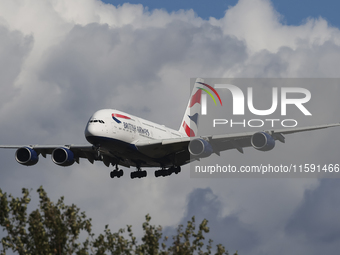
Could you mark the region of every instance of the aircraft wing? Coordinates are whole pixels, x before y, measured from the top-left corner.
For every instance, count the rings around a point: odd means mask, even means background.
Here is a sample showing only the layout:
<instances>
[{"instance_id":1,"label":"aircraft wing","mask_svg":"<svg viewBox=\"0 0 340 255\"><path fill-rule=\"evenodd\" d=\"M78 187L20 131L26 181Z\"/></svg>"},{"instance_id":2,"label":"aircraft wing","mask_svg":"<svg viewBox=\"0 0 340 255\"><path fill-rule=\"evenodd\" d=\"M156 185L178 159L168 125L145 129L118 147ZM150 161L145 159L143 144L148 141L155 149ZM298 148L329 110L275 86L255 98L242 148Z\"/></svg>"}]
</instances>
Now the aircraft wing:
<instances>
[{"instance_id":1,"label":"aircraft wing","mask_svg":"<svg viewBox=\"0 0 340 255\"><path fill-rule=\"evenodd\" d=\"M138 151L149 158L145 161L145 166L153 166L155 162L162 163L165 165L177 164L178 166L186 164L194 160L197 160L201 157L193 157L188 150L189 142L196 139L203 139L211 145L213 152L219 155L221 151L236 149L243 154L243 148L252 146L251 141L252 136L259 131L255 132L251 132L228 134L207 136L195 137L187 137L151 140L142 140L138 141L134 144ZM102 148L98 149L91 145L50 145L46 146L38 145L25 145L21 146L5 145L0 145L0 148L16 149L23 148L29 148L35 151L38 155L41 154L44 158L48 154L52 154L53 151L58 148L64 148L73 152L75 162L79 163L79 158L86 158L92 163L96 160L103 161L106 166L117 160L119 165L130 167L134 163L128 160L131 156L131 152L127 152L127 154L116 154L115 152ZM288 134L327 128L331 127L340 126L337 122L336 124L332 124L306 127L300 128L290 128L284 129L263 131L274 139L284 143L285 139L284 134Z\"/></svg>"},{"instance_id":2,"label":"aircraft wing","mask_svg":"<svg viewBox=\"0 0 340 255\"><path fill-rule=\"evenodd\" d=\"M190 161L195 160L188 151L188 146L191 140L198 139L200 138L206 140L213 147L213 152L219 155L220 152L231 149L236 149L243 154L243 148L247 147L251 147L251 138L256 132L250 132L218 135L195 137L188 137L169 139L146 141L140 141L135 144L139 151L151 157L157 158L166 157L173 157L181 164L189 163ZM285 139L284 134L290 134L300 132L322 129L331 127L340 126L340 122L339 123L331 124L297 128L291 128L262 131L273 137L274 139L284 143Z\"/></svg>"},{"instance_id":3,"label":"aircraft wing","mask_svg":"<svg viewBox=\"0 0 340 255\"><path fill-rule=\"evenodd\" d=\"M207 138L212 144L215 151L216 148L217 154L219 150L220 151L231 149L236 149L242 153L243 153L242 147L251 147L251 139L252 135L257 132L250 132L246 133L233 134L221 135L215 135ZM285 142L285 137L282 135L315 130L322 129L331 127L340 126L340 123L333 124L321 125L306 127L296 128L290 128L274 130L269 130L263 131L270 135L276 140L278 140L283 143Z\"/></svg>"}]
</instances>

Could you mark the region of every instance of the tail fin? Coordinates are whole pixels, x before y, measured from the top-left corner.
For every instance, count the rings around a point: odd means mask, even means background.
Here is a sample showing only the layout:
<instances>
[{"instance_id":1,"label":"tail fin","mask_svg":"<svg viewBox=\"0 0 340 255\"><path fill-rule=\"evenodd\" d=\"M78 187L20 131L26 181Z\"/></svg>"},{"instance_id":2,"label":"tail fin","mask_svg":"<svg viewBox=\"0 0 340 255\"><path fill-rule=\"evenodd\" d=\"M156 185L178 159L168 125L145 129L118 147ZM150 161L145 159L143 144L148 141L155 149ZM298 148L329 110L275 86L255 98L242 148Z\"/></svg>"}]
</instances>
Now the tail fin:
<instances>
[{"instance_id":1,"label":"tail fin","mask_svg":"<svg viewBox=\"0 0 340 255\"><path fill-rule=\"evenodd\" d=\"M182 121L179 131L180 132L187 135L188 137L192 137L197 136L198 130L198 120L200 113L201 107L201 103L202 89L198 89L203 87L201 83L204 83L204 80L200 78L197 78L193 89Z\"/></svg>"}]
</instances>

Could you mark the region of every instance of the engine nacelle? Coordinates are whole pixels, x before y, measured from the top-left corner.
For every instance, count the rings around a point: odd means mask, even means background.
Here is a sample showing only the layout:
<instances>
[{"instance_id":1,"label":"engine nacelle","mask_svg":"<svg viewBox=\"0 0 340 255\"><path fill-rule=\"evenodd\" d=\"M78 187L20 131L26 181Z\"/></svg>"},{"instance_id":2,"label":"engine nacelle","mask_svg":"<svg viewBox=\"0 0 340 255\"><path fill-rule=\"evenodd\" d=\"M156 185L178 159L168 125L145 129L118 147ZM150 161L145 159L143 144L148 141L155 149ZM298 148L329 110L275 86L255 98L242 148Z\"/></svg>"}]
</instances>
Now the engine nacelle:
<instances>
[{"instance_id":1,"label":"engine nacelle","mask_svg":"<svg viewBox=\"0 0 340 255\"><path fill-rule=\"evenodd\" d=\"M71 166L75 161L74 157L74 153L70 150L66 148L62 147L61 147L53 150L52 155L52 161L56 164L60 166Z\"/></svg>"},{"instance_id":2,"label":"engine nacelle","mask_svg":"<svg viewBox=\"0 0 340 255\"><path fill-rule=\"evenodd\" d=\"M251 145L256 149L262 151L267 151L272 150L275 146L275 142L274 138L270 135L264 132L258 132L251 136Z\"/></svg>"},{"instance_id":3,"label":"engine nacelle","mask_svg":"<svg viewBox=\"0 0 340 255\"><path fill-rule=\"evenodd\" d=\"M198 138L198 139L191 140L188 146L189 152L194 156L199 157L201 158L210 156L213 152L213 149L211 145L206 141L202 139Z\"/></svg>"},{"instance_id":4,"label":"engine nacelle","mask_svg":"<svg viewBox=\"0 0 340 255\"><path fill-rule=\"evenodd\" d=\"M29 147L24 147L17 149L15 156L16 161L21 164L27 166L31 166L36 164L39 160L38 153L33 149Z\"/></svg>"}]
</instances>

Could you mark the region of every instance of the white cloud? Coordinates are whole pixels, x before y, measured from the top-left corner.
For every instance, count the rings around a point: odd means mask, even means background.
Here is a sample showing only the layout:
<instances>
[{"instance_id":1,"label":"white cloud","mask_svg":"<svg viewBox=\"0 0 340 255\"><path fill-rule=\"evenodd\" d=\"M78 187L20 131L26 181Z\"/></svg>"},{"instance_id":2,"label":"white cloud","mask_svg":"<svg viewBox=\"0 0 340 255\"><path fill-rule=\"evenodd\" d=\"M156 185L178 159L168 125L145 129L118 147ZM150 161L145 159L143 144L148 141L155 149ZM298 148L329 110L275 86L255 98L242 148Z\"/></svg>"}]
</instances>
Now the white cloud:
<instances>
[{"instance_id":1,"label":"white cloud","mask_svg":"<svg viewBox=\"0 0 340 255\"><path fill-rule=\"evenodd\" d=\"M189 96L189 78L198 77L339 77L339 29L330 26L322 18L308 20L299 26L289 26L282 24L282 19L268 0L240 0L236 6L228 9L223 19L204 21L191 10L168 13L163 9L150 12L141 5L125 4L117 7L93 0L55 0L19 1L2 0L0 4L0 67L1 94L0 129L7 132L0 135L1 143L16 144L37 143L44 144L85 143L83 132L86 123L91 114L100 108L116 108L177 129ZM222 218L237 214L237 220L241 226L250 226L251 231L256 231L262 243L256 243L257 249L283 255L286 249L278 250L277 246L264 243L265 238L271 238L273 245L285 240L284 225L303 198L305 189L316 184L317 180L286 180L190 179L187 166L180 175L157 179L153 177L153 171L149 171L149 178L141 180L129 180L129 169L121 180L110 180L108 170L100 161L91 166L85 159L80 164L67 168L56 167L49 159L41 159L36 166L28 168L20 166L13 159L14 151L1 151L0 158L2 163L0 185L3 190L17 194L23 186L35 189L42 184L54 199L64 194L67 201L76 203L93 218L98 233L107 222L114 229L132 223L137 230L146 213L151 213L155 224L172 225L179 223L186 212L191 211L189 194L197 188L210 188L220 201ZM304 159L327 157L317 149L304 150L299 139L292 139L289 144L278 146L268 157L274 160L281 156L296 157L291 148L301 146L300 156ZM221 160L257 162L265 159L248 149L244 157L234 152L224 152ZM329 142L334 149L336 145L332 135L321 135L316 139L321 149L326 149ZM307 251L309 243L304 247L299 247L299 251ZM334 111L323 118L337 116ZM333 151L328 157L335 158Z\"/></svg>"},{"instance_id":2,"label":"white cloud","mask_svg":"<svg viewBox=\"0 0 340 255\"><path fill-rule=\"evenodd\" d=\"M250 53L255 53L261 50L267 50L276 53L282 47L289 47L294 50L302 44L310 46L314 44L319 46L330 40L335 42L339 46L339 28L329 27L326 20L321 18L317 19L307 19L306 22L298 26L289 26L282 24L283 17L276 12L269 0L256 0L252 1L246 0L240 0L237 5L227 10L225 16L219 20L212 18L210 23L219 26L223 29L224 34L236 36L238 39L243 40L246 44Z\"/></svg>"},{"instance_id":3,"label":"white cloud","mask_svg":"<svg viewBox=\"0 0 340 255\"><path fill-rule=\"evenodd\" d=\"M33 43L32 41L32 37L28 36L23 36L23 34L18 31L10 31L5 27L0 25L0 39L1 37L0 46L0 82L2 85L2 92L0 96L0 104L3 105L13 98L17 92L13 84L21 71L24 62L31 49Z\"/></svg>"}]
</instances>

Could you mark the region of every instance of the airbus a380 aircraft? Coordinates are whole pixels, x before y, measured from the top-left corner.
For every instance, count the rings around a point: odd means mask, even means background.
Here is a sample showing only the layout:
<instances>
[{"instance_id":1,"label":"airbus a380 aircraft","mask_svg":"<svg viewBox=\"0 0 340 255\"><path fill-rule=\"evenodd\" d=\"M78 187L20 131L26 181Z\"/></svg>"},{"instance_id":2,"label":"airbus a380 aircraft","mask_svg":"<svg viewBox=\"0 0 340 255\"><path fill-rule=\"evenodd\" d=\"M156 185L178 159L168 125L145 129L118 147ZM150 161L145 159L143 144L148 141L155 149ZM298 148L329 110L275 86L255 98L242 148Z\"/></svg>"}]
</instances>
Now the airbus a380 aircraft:
<instances>
[{"instance_id":1,"label":"airbus a380 aircraft","mask_svg":"<svg viewBox=\"0 0 340 255\"><path fill-rule=\"evenodd\" d=\"M243 153L243 147L252 147L261 151L267 151L274 148L275 140L284 141L283 134L287 134L331 127L340 125L339 123L301 128L293 128L270 131L251 132L234 134L203 136L196 136L198 128L197 122L200 111L201 97L202 90L212 87L204 83L203 79L198 78L192 91L184 117L178 131L134 116L117 110L109 109L100 110L92 115L85 129L85 136L88 142L92 144L83 146L79 145L48 146L34 145L20 146L0 145L0 148L8 148L17 149L15 156L17 162L26 166L34 165L38 162L40 153L43 157L50 153L54 163L60 166L71 166L75 162L79 163L79 158L87 158L90 162L101 161L108 167L112 164L116 169L110 172L111 178L123 176L123 170L119 170L119 165L127 167L136 167L137 171L131 172L131 178L141 178L146 176L148 172L140 170L144 167L156 167L161 169L155 171L155 176L167 176L181 171L181 166L200 158L208 157L213 153L219 154L223 150L236 149Z\"/></svg>"}]
</instances>

